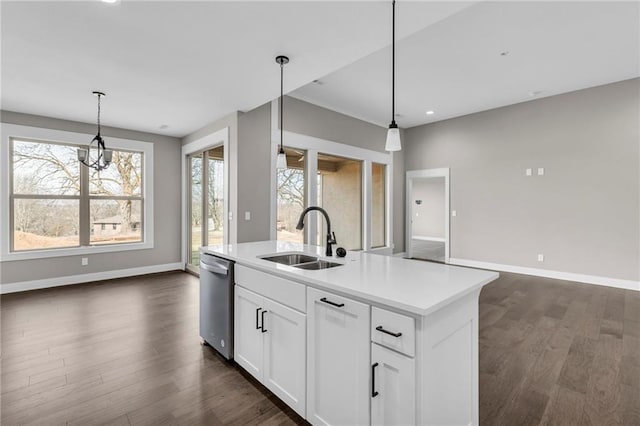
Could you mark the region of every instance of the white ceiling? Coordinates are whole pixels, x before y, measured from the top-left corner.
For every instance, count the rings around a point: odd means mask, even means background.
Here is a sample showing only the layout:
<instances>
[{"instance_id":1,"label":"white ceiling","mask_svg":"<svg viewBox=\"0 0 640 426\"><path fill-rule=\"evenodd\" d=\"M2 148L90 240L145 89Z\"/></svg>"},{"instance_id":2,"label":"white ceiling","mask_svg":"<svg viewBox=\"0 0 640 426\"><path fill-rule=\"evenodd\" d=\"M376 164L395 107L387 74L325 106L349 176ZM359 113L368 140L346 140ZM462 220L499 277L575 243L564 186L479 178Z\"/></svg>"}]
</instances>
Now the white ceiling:
<instances>
[{"instance_id":1,"label":"white ceiling","mask_svg":"<svg viewBox=\"0 0 640 426\"><path fill-rule=\"evenodd\" d=\"M534 1L530 2L486 2L478 3L399 41L396 46L396 109L398 126L405 128L512 104L640 76L640 2L603 2L581 1L558 2ZM292 96L381 125L388 125L391 119L390 48L384 48L320 79L321 85L311 84L295 91ZM406 2L397 2L397 17L402 20L409 12ZM425 114L429 109L436 112L431 117Z\"/></svg>"},{"instance_id":2,"label":"white ceiling","mask_svg":"<svg viewBox=\"0 0 640 426\"><path fill-rule=\"evenodd\" d=\"M124 0L113 6L95 0L75 2L0 2L2 47L1 108L6 110L86 122L96 122L96 99L90 94L94 89L108 93L102 104L102 122L106 125L181 137L233 111L247 111L279 96L279 68L274 59L277 54L289 55L292 61L285 68L285 92L290 91L337 70L388 45L390 37L390 2L175 2L163 1L147 2ZM404 11L398 22L398 37L404 37L467 7L472 2L410 2L402 5ZM376 88L384 98L386 85ZM382 114L386 104L378 106Z\"/></svg>"},{"instance_id":3,"label":"white ceiling","mask_svg":"<svg viewBox=\"0 0 640 426\"><path fill-rule=\"evenodd\" d=\"M194 2L121 0L116 6L94 0L75 2L1 2L1 109L93 123L97 105L92 90L104 90L102 122L106 125L181 137L235 110L247 111L279 96L279 68L273 57L286 53L292 60L285 68L285 93L386 127L390 119L390 2L299 2ZM400 127L408 127L560 93L640 76L640 3L604 1L534 2L421 2L397 1L397 120ZM425 110L435 110L435 115L425 116ZM322 84L310 83L318 78Z\"/></svg>"}]
</instances>

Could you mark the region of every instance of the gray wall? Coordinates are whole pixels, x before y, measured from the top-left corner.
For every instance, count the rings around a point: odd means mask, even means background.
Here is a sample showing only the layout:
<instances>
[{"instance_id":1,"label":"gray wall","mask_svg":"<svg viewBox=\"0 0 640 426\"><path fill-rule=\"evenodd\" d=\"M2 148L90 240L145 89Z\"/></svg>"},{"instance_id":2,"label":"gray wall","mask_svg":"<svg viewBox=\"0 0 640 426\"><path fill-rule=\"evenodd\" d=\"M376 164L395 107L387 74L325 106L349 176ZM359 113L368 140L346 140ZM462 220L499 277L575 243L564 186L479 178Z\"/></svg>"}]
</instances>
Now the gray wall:
<instances>
[{"instance_id":1,"label":"gray wall","mask_svg":"<svg viewBox=\"0 0 640 426\"><path fill-rule=\"evenodd\" d=\"M537 100L410 129L405 132L406 170L451 167L450 188L451 210L457 210L457 217L451 217L451 257L630 280L640 280L640 104L640 78ZM545 167L545 176L536 176L537 167ZM525 168L534 168L534 176L525 177ZM544 263L536 262L538 253L546 255Z\"/></svg>"},{"instance_id":2,"label":"gray wall","mask_svg":"<svg viewBox=\"0 0 640 426\"><path fill-rule=\"evenodd\" d=\"M290 97L286 97L284 107L284 128L289 131L380 152L384 152L387 128L370 123ZM400 151L393 154L393 236L394 252L404 251L404 152ZM401 129L401 136L404 141L404 134Z\"/></svg>"},{"instance_id":3,"label":"gray wall","mask_svg":"<svg viewBox=\"0 0 640 426\"><path fill-rule=\"evenodd\" d=\"M261 241L270 239L270 188L271 180L270 171L271 161L270 157L271 149L271 103L264 105L246 113L240 113L238 119L238 212L237 216L238 234L238 242ZM251 215L250 221L245 221L245 214L248 210Z\"/></svg>"},{"instance_id":4,"label":"gray wall","mask_svg":"<svg viewBox=\"0 0 640 426\"><path fill-rule=\"evenodd\" d=\"M102 126L102 132L108 146L108 138L113 137L152 142L154 146L154 249L86 255L2 262L0 274L0 280L2 284L123 269L180 262L180 228L181 206L180 153L180 140L176 138L107 127ZM91 134L95 133L95 125L11 112L2 110L0 119L3 123L7 123L58 130ZM80 266L80 257L89 257L89 266Z\"/></svg>"},{"instance_id":5,"label":"gray wall","mask_svg":"<svg viewBox=\"0 0 640 426\"><path fill-rule=\"evenodd\" d=\"M435 238L445 238L445 178L441 177L427 178L414 179L412 183L412 195L411 199L412 211L412 236L428 237ZM415 200L421 200L421 204L416 204Z\"/></svg>"}]
</instances>

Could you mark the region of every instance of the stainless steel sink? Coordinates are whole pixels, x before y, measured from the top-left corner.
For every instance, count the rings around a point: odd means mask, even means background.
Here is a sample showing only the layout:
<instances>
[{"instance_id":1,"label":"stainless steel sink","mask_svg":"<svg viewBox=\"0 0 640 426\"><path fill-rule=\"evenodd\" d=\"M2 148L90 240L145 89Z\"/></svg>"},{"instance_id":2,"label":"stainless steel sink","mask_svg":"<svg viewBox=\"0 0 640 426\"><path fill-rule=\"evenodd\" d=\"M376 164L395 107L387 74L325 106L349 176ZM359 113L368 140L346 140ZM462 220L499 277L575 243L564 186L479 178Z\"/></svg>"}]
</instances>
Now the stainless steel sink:
<instances>
[{"instance_id":1,"label":"stainless steel sink","mask_svg":"<svg viewBox=\"0 0 640 426\"><path fill-rule=\"evenodd\" d=\"M338 263L322 260L317 257L308 255L303 253L289 253L285 254L280 254L260 256L261 259L306 270L317 270L330 268L343 265L342 263Z\"/></svg>"},{"instance_id":2,"label":"stainless steel sink","mask_svg":"<svg viewBox=\"0 0 640 426\"><path fill-rule=\"evenodd\" d=\"M260 258L265 260L291 266L291 265L304 264L310 262L314 262L318 260L318 257L311 256L301 253L289 253L291 254L269 255Z\"/></svg>"},{"instance_id":3,"label":"stainless steel sink","mask_svg":"<svg viewBox=\"0 0 640 426\"><path fill-rule=\"evenodd\" d=\"M294 267L307 270L315 270L326 269L344 265L343 264L328 261L320 260L316 260L316 261L299 264L293 265Z\"/></svg>"}]
</instances>

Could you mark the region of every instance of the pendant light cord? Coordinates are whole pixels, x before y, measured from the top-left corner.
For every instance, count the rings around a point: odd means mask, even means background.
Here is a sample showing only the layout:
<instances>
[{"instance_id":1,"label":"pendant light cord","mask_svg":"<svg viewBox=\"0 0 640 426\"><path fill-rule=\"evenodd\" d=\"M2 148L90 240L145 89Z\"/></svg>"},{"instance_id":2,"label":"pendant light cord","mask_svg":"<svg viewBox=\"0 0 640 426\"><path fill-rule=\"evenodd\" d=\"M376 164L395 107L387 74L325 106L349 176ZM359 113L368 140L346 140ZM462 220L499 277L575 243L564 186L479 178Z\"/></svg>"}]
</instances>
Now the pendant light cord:
<instances>
[{"instance_id":1,"label":"pendant light cord","mask_svg":"<svg viewBox=\"0 0 640 426\"><path fill-rule=\"evenodd\" d=\"M281 83L280 104L280 130L281 136L280 153L284 152L283 151L283 70L284 64L281 60L280 64L281 72Z\"/></svg>"},{"instance_id":2,"label":"pendant light cord","mask_svg":"<svg viewBox=\"0 0 640 426\"><path fill-rule=\"evenodd\" d=\"M395 124L395 0L392 0L392 124Z\"/></svg>"},{"instance_id":3,"label":"pendant light cord","mask_svg":"<svg viewBox=\"0 0 640 426\"><path fill-rule=\"evenodd\" d=\"M98 107L97 122L98 132L98 136L100 136L100 132L101 128L100 121L101 101L101 96L102 95L98 94Z\"/></svg>"}]
</instances>

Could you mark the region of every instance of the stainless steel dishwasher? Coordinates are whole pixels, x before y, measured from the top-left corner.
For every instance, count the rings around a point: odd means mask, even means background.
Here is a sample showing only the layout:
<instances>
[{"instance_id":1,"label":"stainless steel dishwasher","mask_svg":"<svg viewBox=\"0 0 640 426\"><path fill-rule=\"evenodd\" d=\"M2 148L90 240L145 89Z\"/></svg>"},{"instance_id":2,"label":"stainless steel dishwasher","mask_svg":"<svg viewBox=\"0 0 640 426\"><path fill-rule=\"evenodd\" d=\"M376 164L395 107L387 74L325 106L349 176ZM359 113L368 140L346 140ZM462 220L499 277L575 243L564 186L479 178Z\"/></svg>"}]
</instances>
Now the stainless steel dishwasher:
<instances>
[{"instance_id":1,"label":"stainless steel dishwasher","mask_svg":"<svg viewBox=\"0 0 640 426\"><path fill-rule=\"evenodd\" d=\"M227 359L233 359L233 308L234 262L203 253L200 262L200 335L206 344L211 346Z\"/></svg>"}]
</instances>

